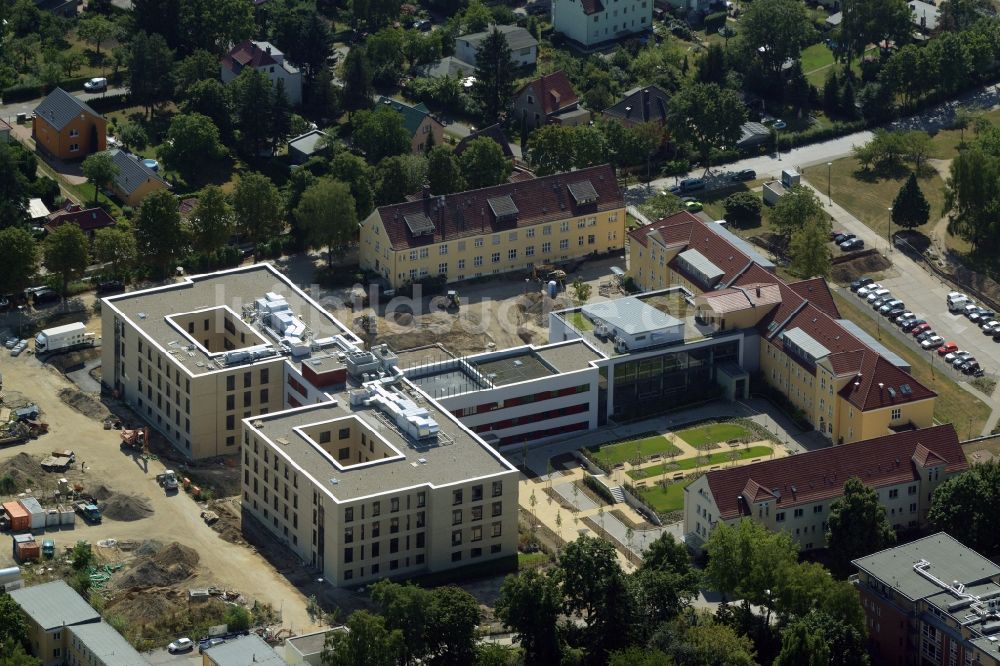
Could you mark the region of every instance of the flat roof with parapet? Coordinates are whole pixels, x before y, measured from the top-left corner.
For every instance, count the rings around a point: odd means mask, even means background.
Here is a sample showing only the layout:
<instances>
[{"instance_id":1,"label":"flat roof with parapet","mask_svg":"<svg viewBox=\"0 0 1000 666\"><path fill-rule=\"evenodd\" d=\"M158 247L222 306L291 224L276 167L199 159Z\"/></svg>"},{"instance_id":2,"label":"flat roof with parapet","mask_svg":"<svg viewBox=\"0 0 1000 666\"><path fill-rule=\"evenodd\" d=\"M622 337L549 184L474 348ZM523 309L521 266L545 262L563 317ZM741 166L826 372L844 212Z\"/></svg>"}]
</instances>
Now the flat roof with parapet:
<instances>
[{"instance_id":1,"label":"flat roof with parapet","mask_svg":"<svg viewBox=\"0 0 1000 666\"><path fill-rule=\"evenodd\" d=\"M399 383L403 395L425 409L440 428L437 438L426 442L416 440L404 433L377 407L351 406L349 393L357 386L329 394L335 401L244 419L245 425L273 443L276 450L339 503L424 485L437 487L513 471L514 467L448 413L403 379ZM393 447L399 453L383 461L338 468L330 457L302 434L301 428L346 417L355 417L372 432Z\"/></svg>"},{"instance_id":2,"label":"flat roof with parapet","mask_svg":"<svg viewBox=\"0 0 1000 666\"><path fill-rule=\"evenodd\" d=\"M633 335L662 330L684 324L683 321L652 305L634 296L629 296L621 298L585 305L582 308L583 313L589 317L599 319L622 330L628 334Z\"/></svg>"},{"instance_id":3,"label":"flat roof with parapet","mask_svg":"<svg viewBox=\"0 0 1000 666\"><path fill-rule=\"evenodd\" d=\"M102 303L129 321L153 344L171 356L193 376L220 370L211 356L198 346L193 346L168 320L169 316L226 306L239 316L244 306L249 306L269 292L276 293L286 301L294 315L304 323L309 337L318 339L341 335L358 343L358 337L267 262L219 272L188 277L174 284L104 298ZM264 335L276 348L278 342Z\"/></svg>"},{"instance_id":4,"label":"flat roof with parapet","mask_svg":"<svg viewBox=\"0 0 1000 666\"><path fill-rule=\"evenodd\" d=\"M560 372L569 372L589 368L591 362L600 360L606 357L581 340L574 340L569 342L543 346L536 350L539 356Z\"/></svg>"}]
</instances>

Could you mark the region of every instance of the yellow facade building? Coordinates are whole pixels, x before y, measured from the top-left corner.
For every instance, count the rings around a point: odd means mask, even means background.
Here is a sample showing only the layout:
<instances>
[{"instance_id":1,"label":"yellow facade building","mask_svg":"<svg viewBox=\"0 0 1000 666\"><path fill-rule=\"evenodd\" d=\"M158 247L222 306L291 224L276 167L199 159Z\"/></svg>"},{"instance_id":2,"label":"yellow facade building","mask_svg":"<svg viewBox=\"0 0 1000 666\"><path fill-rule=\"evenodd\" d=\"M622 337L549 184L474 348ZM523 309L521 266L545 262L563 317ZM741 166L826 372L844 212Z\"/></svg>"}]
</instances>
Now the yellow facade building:
<instances>
[{"instance_id":1,"label":"yellow facade building","mask_svg":"<svg viewBox=\"0 0 1000 666\"><path fill-rule=\"evenodd\" d=\"M378 208L360 224L360 267L378 273L394 288L435 276L444 276L450 282L510 272L617 250L625 245L625 203L611 167L604 165L567 173L442 196L425 196L417 200Z\"/></svg>"}]
</instances>

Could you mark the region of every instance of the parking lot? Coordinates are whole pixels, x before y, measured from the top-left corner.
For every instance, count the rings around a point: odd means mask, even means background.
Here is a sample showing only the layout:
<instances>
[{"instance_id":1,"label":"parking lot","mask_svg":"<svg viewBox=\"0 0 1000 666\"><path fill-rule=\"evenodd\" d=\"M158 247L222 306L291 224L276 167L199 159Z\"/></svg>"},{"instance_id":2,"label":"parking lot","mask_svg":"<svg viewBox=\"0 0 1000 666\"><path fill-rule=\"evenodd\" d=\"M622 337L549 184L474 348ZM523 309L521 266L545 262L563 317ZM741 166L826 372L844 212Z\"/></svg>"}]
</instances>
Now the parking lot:
<instances>
[{"instance_id":1,"label":"parking lot","mask_svg":"<svg viewBox=\"0 0 1000 666\"><path fill-rule=\"evenodd\" d=\"M959 349L971 352L988 376L996 377L1000 358L1000 344L993 341L992 336L985 335L977 325L961 314L949 312L946 301L947 294L953 291L944 285L928 290L924 284L901 275L882 279L879 283L891 291L892 295L905 303L906 310L912 312L920 319L925 319L945 343L954 342ZM884 328L913 348L920 349L920 345L911 334L901 331L899 327L874 311L870 305L862 305L864 300L851 293L850 297L863 310L882 324ZM971 378L951 368L933 351L927 351L928 359L938 370L947 372L954 378L970 379Z\"/></svg>"}]
</instances>

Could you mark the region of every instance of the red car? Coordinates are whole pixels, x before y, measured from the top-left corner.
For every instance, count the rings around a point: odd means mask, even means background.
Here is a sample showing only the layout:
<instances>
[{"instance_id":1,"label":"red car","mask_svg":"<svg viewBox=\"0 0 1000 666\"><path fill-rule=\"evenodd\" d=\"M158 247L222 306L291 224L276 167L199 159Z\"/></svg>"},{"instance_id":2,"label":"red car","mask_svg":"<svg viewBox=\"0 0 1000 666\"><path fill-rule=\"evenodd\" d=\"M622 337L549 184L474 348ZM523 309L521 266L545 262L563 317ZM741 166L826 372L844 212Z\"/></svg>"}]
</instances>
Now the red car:
<instances>
[{"instance_id":1,"label":"red car","mask_svg":"<svg viewBox=\"0 0 1000 666\"><path fill-rule=\"evenodd\" d=\"M947 342L941 346L937 349L937 353L942 356L955 351L958 349L956 342Z\"/></svg>"},{"instance_id":2,"label":"red car","mask_svg":"<svg viewBox=\"0 0 1000 666\"><path fill-rule=\"evenodd\" d=\"M923 323L913 328L910 332L912 336L916 337L921 333L931 328L930 323Z\"/></svg>"}]
</instances>

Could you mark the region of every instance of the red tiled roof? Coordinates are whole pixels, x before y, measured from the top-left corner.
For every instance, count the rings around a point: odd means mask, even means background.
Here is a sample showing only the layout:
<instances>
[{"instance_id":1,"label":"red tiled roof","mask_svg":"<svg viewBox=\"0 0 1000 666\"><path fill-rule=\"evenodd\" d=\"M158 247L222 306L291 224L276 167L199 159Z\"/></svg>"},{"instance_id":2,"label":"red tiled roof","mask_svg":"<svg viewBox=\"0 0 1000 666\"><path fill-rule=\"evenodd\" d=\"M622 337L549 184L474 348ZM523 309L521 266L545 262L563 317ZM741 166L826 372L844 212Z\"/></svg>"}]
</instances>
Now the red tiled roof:
<instances>
[{"instance_id":1,"label":"red tiled roof","mask_svg":"<svg viewBox=\"0 0 1000 666\"><path fill-rule=\"evenodd\" d=\"M860 370L862 361L866 353L865 349L856 350L831 354L829 358L833 371L836 376L841 376L847 374L856 373Z\"/></svg>"},{"instance_id":2,"label":"red tiled roof","mask_svg":"<svg viewBox=\"0 0 1000 666\"><path fill-rule=\"evenodd\" d=\"M924 468L941 464L946 464L948 461L921 443L916 446L913 458L918 467Z\"/></svg>"},{"instance_id":3,"label":"red tiled roof","mask_svg":"<svg viewBox=\"0 0 1000 666\"><path fill-rule=\"evenodd\" d=\"M910 375L873 351L868 350L862 359L859 370L860 377L848 383L838 394L856 407L865 411L889 407L935 397L936 393L918 382ZM909 386L908 392L904 392L902 386Z\"/></svg>"},{"instance_id":4,"label":"red tiled roof","mask_svg":"<svg viewBox=\"0 0 1000 666\"><path fill-rule=\"evenodd\" d=\"M624 201L612 168L607 164L575 171L442 196L431 196L415 201L379 207L373 214L380 217L393 250L413 248L486 233L495 233L565 219L598 211L605 211L623 207ZM596 203L578 205L569 187L588 181L598 197ZM516 210L514 218L508 221L497 220L490 202L497 206L508 206L512 202ZM420 225L433 225L433 233L415 236L409 228L407 217Z\"/></svg>"},{"instance_id":5,"label":"red tiled roof","mask_svg":"<svg viewBox=\"0 0 1000 666\"><path fill-rule=\"evenodd\" d=\"M505 157L511 160L514 156L509 140L500 124L494 124L472 133L461 139L452 152L456 157L461 155L468 147L471 142L478 138L489 138L498 144L501 148Z\"/></svg>"},{"instance_id":6,"label":"red tiled roof","mask_svg":"<svg viewBox=\"0 0 1000 666\"><path fill-rule=\"evenodd\" d=\"M85 232L93 231L114 225L115 221L103 208L92 208L84 209L76 204L68 203L65 207L50 214L47 223L43 226L50 232L67 223L75 223Z\"/></svg>"},{"instance_id":7,"label":"red tiled roof","mask_svg":"<svg viewBox=\"0 0 1000 666\"><path fill-rule=\"evenodd\" d=\"M946 465L946 473L956 473L969 468L953 425L946 424L923 429L899 433L749 465L708 472L706 476L709 488L719 509L721 519L728 520L746 514L747 507L738 499L752 491L749 501L769 499L764 494L781 494L776 507L779 511L791 507L840 497L847 479L857 476L869 487L879 487L919 480L917 465L923 465L930 455L939 457Z\"/></svg>"},{"instance_id":8,"label":"red tiled roof","mask_svg":"<svg viewBox=\"0 0 1000 666\"><path fill-rule=\"evenodd\" d=\"M236 46L223 57L223 66L232 71L234 70L233 64L236 63L243 67L248 67L257 68L263 66L275 65L277 63L268 52L258 47L250 40L246 40Z\"/></svg>"},{"instance_id":9,"label":"red tiled roof","mask_svg":"<svg viewBox=\"0 0 1000 666\"><path fill-rule=\"evenodd\" d=\"M807 280L791 283L788 286L802 297L808 300L814 305L833 318L840 320L841 316L825 279L821 277L817 277Z\"/></svg>"},{"instance_id":10,"label":"red tiled roof","mask_svg":"<svg viewBox=\"0 0 1000 666\"><path fill-rule=\"evenodd\" d=\"M586 15L590 15L604 11L605 7L600 0L581 0L581 5Z\"/></svg>"},{"instance_id":11,"label":"red tiled roof","mask_svg":"<svg viewBox=\"0 0 1000 666\"><path fill-rule=\"evenodd\" d=\"M691 214L685 211L656 221L649 225L641 226L628 232L631 239L645 247L647 243L647 236L654 231L658 232L666 244L685 243L690 239L692 224L698 220Z\"/></svg>"},{"instance_id":12,"label":"red tiled roof","mask_svg":"<svg viewBox=\"0 0 1000 666\"><path fill-rule=\"evenodd\" d=\"M578 97L564 71L560 70L553 73L528 82L515 94L519 97L525 89L530 88L536 98L540 100L545 114L549 115L579 103Z\"/></svg>"}]
</instances>

